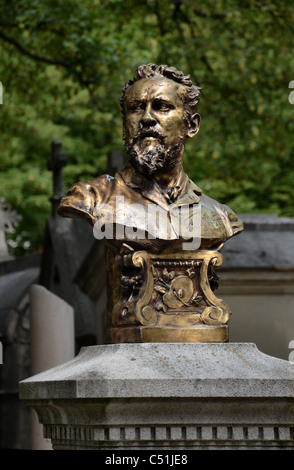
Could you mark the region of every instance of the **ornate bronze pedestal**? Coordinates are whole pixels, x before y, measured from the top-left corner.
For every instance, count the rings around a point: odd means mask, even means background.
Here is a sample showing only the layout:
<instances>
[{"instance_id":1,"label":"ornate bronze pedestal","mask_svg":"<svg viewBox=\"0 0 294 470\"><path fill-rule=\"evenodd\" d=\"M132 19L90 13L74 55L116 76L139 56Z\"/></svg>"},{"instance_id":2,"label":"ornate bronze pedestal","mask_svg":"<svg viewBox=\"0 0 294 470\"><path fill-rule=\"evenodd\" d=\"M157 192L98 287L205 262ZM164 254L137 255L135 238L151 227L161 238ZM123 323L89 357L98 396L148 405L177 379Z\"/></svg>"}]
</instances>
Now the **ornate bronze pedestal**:
<instances>
[{"instance_id":1,"label":"ornate bronze pedestal","mask_svg":"<svg viewBox=\"0 0 294 470\"><path fill-rule=\"evenodd\" d=\"M111 260L112 254L109 250L107 265L113 267L108 276L108 316L106 332L106 343L133 342L223 342L228 341L228 322L230 315L227 305L213 293L213 289L217 287L217 276L213 269L222 264L223 257L219 251L201 249L196 251L189 251L172 254L152 254L146 251L138 251L126 254L122 251L115 260Z\"/></svg>"}]
</instances>

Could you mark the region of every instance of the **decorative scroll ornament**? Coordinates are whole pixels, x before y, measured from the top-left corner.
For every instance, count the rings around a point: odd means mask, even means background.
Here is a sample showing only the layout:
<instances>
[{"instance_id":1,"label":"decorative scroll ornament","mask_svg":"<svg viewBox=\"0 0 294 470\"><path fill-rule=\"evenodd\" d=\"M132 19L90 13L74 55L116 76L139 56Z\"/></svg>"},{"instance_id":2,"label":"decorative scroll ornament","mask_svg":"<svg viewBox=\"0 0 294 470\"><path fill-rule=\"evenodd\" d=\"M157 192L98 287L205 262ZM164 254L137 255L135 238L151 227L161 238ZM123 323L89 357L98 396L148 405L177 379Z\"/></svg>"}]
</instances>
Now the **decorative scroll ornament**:
<instances>
[{"instance_id":1,"label":"decorative scroll ornament","mask_svg":"<svg viewBox=\"0 0 294 470\"><path fill-rule=\"evenodd\" d=\"M117 335L119 328L120 338L124 331L128 334L128 327L137 328L141 336L142 329L152 327L164 336L167 331L174 330L173 335L181 334L184 326L188 339L189 331L195 336L195 328L199 328L199 332L208 327L225 326L229 320L230 312L223 300L216 297L212 290L217 282L215 268L221 266L223 258L219 251L211 250L199 250L195 252L184 252L180 254L153 255L145 251L139 251L130 255L130 260L124 256L124 268L127 268L129 283L121 284L120 299L115 306L111 315L112 323L108 329L108 338ZM137 283L130 283L136 276ZM119 327L126 326L125 330Z\"/></svg>"}]
</instances>

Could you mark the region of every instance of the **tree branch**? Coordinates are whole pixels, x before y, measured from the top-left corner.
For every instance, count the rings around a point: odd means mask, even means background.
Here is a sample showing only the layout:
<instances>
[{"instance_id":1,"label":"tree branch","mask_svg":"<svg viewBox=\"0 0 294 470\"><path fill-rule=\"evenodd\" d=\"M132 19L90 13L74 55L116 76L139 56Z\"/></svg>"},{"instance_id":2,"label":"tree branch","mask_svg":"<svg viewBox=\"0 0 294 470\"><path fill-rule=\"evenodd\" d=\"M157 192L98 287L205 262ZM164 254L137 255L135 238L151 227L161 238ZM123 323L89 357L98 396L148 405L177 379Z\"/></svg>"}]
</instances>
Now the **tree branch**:
<instances>
[{"instance_id":1,"label":"tree branch","mask_svg":"<svg viewBox=\"0 0 294 470\"><path fill-rule=\"evenodd\" d=\"M43 27L44 26L52 23L55 22L56 18L56 16L55 16L51 18L38 21L36 26L37 28L38 29Z\"/></svg>"},{"instance_id":2,"label":"tree branch","mask_svg":"<svg viewBox=\"0 0 294 470\"><path fill-rule=\"evenodd\" d=\"M45 63L53 65L60 65L66 68L70 68L70 66L65 62L58 59L49 59L38 55L27 50L19 43L14 39L9 37L2 31L0 31L0 36L4 41L9 43L13 45L23 54L35 60Z\"/></svg>"},{"instance_id":3,"label":"tree branch","mask_svg":"<svg viewBox=\"0 0 294 470\"><path fill-rule=\"evenodd\" d=\"M204 12L201 10L197 9L193 9L193 12L197 15L203 17L208 17L216 19L222 19L226 17L226 15L225 13L215 14L217 13L208 14Z\"/></svg>"},{"instance_id":4,"label":"tree branch","mask_svg":"<svg viewBox=\"0 0 294 470\"><path fill-rule=\"evenodd\" d=\"M155 8L155 14L157 17L158 24L161 35L163 36L167 33L166 32L163 19L162 19L158 2L159 1L155 0L154 4Z\"/></svg>"},{"instance_id":5,"label":"tree branch","mask_svg":"<svg viewBox=\"0 0 294 470\"><path fill-rule=\"evenodd\" d=\"M2 39L6 42L11 44L23 54L29 57L34 60L51 65L61 66L66 69L70 71L74 75L75 75L79 82L84 86L89 87L90 84L94 84L96 82L92 80L84 80L81 74L65 61L57 59L52 59L44 57L29 51L22 46L19 42L12 38L7 36L4 32L0 30L0 39Z\"/></svg>"}]
</instances>

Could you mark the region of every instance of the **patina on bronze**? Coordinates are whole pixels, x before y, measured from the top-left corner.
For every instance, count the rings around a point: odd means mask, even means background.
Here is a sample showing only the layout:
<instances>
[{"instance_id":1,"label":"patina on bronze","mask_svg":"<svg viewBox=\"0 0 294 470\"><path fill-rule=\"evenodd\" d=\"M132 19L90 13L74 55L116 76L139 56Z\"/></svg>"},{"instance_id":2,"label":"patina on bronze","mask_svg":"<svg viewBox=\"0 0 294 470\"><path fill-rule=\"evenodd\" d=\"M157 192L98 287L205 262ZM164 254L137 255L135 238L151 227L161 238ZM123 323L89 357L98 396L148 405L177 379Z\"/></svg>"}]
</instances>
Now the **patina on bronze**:
<instances>
[{"instance_id":1,"label":"patina on bronze","mask_svg":"<svg viewBox=\"0 0 294 470\"><path fill-rule=\"evenodd\" d=\"M113 177L103 175L91 181L76 183L62 200L58 211L61 216L86 218L98 231L105 230L108 302L105 343L132 342L228 342L228 323L230 312L227 305L213 293L219 283L214 268L222 264L221 249L225 241L243 230L243 223L230 208L206 196L199 187L191 181L183 170L182 164L186 140L198 134L200 119L197 109L201 89L193 85L191 79L175 68L164 65L149 64L138 67L133 79L125 83L121 99L125 145L129 158L126 166Z\"/></svg>"}]
</instances>

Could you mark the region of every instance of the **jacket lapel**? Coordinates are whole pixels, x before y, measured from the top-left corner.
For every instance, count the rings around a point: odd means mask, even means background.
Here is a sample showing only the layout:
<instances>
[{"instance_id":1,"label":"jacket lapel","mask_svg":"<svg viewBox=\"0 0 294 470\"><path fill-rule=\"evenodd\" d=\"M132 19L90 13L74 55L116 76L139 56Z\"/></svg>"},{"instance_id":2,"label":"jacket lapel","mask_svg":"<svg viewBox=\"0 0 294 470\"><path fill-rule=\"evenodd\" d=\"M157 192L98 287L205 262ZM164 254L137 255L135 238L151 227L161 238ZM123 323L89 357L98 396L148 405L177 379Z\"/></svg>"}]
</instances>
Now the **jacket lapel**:
<instances>
[{"instance_id":1,"label":"jacket lapel","mask_svg":"<svg viewBox=\"0 0 294 470\"><path fill-rule=\"evenodd\" d=\"M140 173L134 169L130 162L128 162L124 169L119 172L119 174L122 178L127 186L137 191L141 192L142 196L165 209L168 210L170 205L168 201L160 190L157 184L151 179ZM202 191L196 184L192 182L184 172L182 168L176 184L179 189L179 195L172 204L176 204L178 206L194 204L200 202L200 198Z\"/></svg>"}]
</instances>

